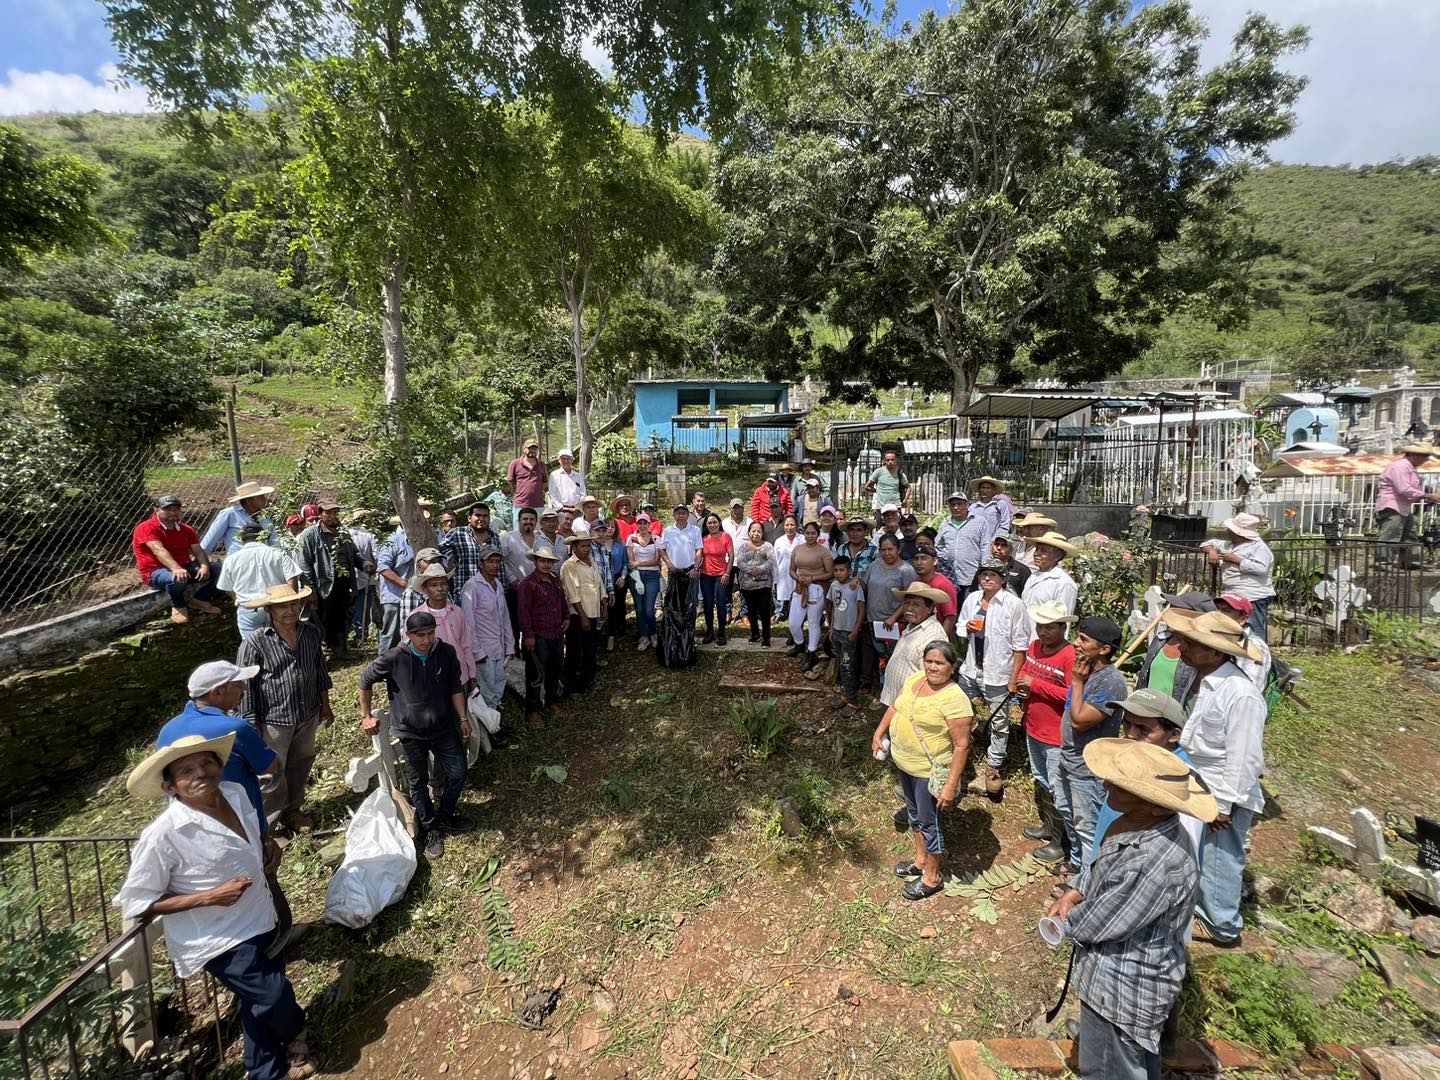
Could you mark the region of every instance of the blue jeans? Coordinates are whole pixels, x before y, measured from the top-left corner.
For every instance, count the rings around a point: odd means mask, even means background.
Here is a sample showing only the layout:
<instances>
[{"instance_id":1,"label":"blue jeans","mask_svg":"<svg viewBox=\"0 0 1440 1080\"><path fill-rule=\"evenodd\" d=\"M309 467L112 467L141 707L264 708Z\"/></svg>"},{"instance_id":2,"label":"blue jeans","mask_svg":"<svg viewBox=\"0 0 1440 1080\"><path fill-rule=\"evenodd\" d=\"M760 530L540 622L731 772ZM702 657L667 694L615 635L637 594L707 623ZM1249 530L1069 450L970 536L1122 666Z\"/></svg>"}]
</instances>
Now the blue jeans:
<instances>
[{"instance_id":1,"label":"blue jeans","mask_svg":"<svg viewBox=\"0 0 1440 1080\"><path fill-rule=\"evenodd\" d=\"M700 584L706 630L708 634L715 628L714 619L718 609L718 629L723 633L728 622L729 606L729 590L721 576L700 574Z\"/></svg>"},{"instance_id":2,"label":"blue jeans","mask_svg":"<svg viewBox=\"0 0 1440 1080\"><path fill-rule=\"evenodd\" d=\"M990 735L986 758L992 768L999 770L1004 763L1007 751L1010 731L1009 710L1003 704L1008 695L1008 686L1004 684L982 684L977 680L962 674L959 679L960 688L972 699L983 699L986 706L986 716L990 717L988 724Z\"/></svg>"},{"instance_id":3,"label":"blue jeans","mask_svg":"<svg viewBox=\"0 0 1440 1080\"><path fill-rule=\"evenodd\" d=\"M249 939L209 960L203 967L235 995L240 1005L240 1016L244 1040L244 1063L248 1080L282 1080L289 1072L287 1053L289 1044L305 1030L305 1014L297 1002L291 985L285 974L283 959L268 957L267 951L276 935L273 929Z\"/></svg>"},{"instance_id":4,"label":"blue jeans","mask_svg":"<svg viewBox=\"0 0 1440 1080\"><path fill-rule=\"evenodd\" d=\"M1079 1073L1083 1080L1161 1080L1160 1054L1150 1052L1133 1041L1116 1026L1087 1005L1082 998L1077 1048L1079 1056Z\"/></svg>"},{"instance_id":5,"label":"blue jeans","mask_svg":"<svg viewBox=\"0 0 1440 1080\"><path fill-rule=\"evenodd\" d=\"M454 815L467 775L467 754L457 729L435 739L401 738L400 742L406 765L411 800L422 830L428 831ZM437 809L433 804L429 790L429 761L433 754L437 771L444 781L440 805Z\"/></svg>"},{"instance_id":6,"label":"blue jeans","mask_svg":"<svg viewBox=\"0 0 1440 1080\"><path fill-rule=\"evenodd\" d=\"M1060 770L1061 784L1054 794L1056 805L1064 819L1071 846L1073 860L1082 860L1093 844L1095 826L1105 795L1102 782L1092 776L1076 775L1070 767L1062 762Z\"/></svg>"},{"instance_id":7,"label":"blue jeans","mask_svg":"<svg viewBox=\"0 0 1440 1080\"><path fill-rule=\"evenodd\" d=\"M162 567L152 572L149 584L153 590L166 592L169 596L172 609L183 610L187 605L187 590L194 588L193 599L204 602L212 600L216 594L215 582L220 572L220 564L216 562L209 562L209 575L206 581L196 584L195 577L200 565L196 562L191 562L185 568L191 577L189 582L176 581L172 572L167 568Z\"/></svg>"},{"instance_id":8,"label":"blue jeans","mask_svg":"<svg viewBox=\"0 0 1440 1080\"><path fill-rule=\"evenodd\" d=\"M1028 754L1033 776L1038 785L1053 797L1055 789L1060 785L1060 747L1047 744L1027 735L1026 739Z\"/></svg>"},{"instance_id":9,"label":"blue jeans","mask_svg":"<svg viewBox=\"0 0 1440 1080\"><path fill-rule=\"evenodd\" d=\"M1254 818L1254 811L1236 806L1231 811L1231 827L1220 831L1205 830L1202 834L1200 855L1201 867L1197 914L1203 926L1217 939L1230 940L1240 936L1243 926L1240 911L1243 873L1246 863L1245 840Z\"/></svg>"},{"instance_id":10,"label":"blue jeans","mask_svg":"<svg viewBox=\"0 0 1440 1080\"><path fill-rule=\"evenodd\" d=\"M485 703L492 709L498 709L506 687L505 664L504 659L492 658L485 658L476 660L476 682Z\"/></svg>"},{"instance_id":11,"label":"blue jeans","mask_svg":"<svg viewBox=\"0 0 1440 1080\"><path fill-rule=\"evenodd\" d=\"M637 570L644 591L634 590L636 614L636 631L638 636L644 637L657 635L656 607L660 594L660 574L658 570L648 569Z\"/></svg>"},{"instance_id":12,"label":"blue jeans","mask_svg":"<svg viewBox=\"0 0 1440 1080\"><path fill-rule=\"evenodd\" d=\"M271 622L268 612L263 608L257 609L251 609L237 603L236 612L237 626L243 639L270 626Z\"/></svg>"},{"instance_id":13,"label":"blue jeans","mask_svg":"<svg viewBox=\"0 0 1440 1080\"><path fill-rule=\"evenodd\" d=\"M944 838L939 826L937 805L929 790L929 778L912 776L900 770L899 776L911 828L921 833L926 853L934 855L944 854Z\"/></svg>"},{"instance_id":14,"label":"blue jeans","mask_svg":"<svg viewBox=\"0 0 1440 1080\"><path fill-rule=\"evenodd\" d=\"M1262 641L1267 641L1268 613L1273 597L1268 597L1263 599L1252 601L1252 612L1248 624L1251 631Z\"/></svg>"}]
</instances>

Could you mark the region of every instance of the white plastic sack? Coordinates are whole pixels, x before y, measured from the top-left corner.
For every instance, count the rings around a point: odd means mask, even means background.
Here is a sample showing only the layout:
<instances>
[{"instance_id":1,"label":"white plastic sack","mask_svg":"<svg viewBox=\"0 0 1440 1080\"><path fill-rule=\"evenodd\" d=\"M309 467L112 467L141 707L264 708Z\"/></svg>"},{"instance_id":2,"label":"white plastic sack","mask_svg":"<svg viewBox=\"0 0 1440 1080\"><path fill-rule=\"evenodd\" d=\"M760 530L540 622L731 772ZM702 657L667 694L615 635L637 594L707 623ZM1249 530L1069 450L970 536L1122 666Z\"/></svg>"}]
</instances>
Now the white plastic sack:
<instances>
[{"instance_id":1,"label":"white plastic sack","mask_svg":"<svg viewBox=\"0 0 1440 1080\"><path fill-rule=\"evenodd\" d=\"M487 756L494 751L488 735L482 724L471 721L469 738L466 745L467 757L467 766L473 767L478 760L482 753Z\"/></svg>"},{"instance_id":2,"label":"white plastic sack","mask_svg":"<svg viewBox=\"0 0 1440 1080\"><path fill-rule=\"evenodd\" d=\"M402 823L391 795L381 786L370 794L355 813L347 829L345 858L327 888L324 911L325 921L351 928L360 928L369 924L382 910L402 897L417 867L415 845Z\"/></svg>"},{"instance_id":3,"label":"white plastic sack","mask_svg":"<svg viewBox=\"0 0 1440 1080\"><path fill-rule=\"evenodd\" d=\"M476 724L482 726L490 734L495 734L500 730L501 724L500 713L486 704L478 688L471 691L467 703L467 712L473 728Z\"/></svg>"}]
</instances>

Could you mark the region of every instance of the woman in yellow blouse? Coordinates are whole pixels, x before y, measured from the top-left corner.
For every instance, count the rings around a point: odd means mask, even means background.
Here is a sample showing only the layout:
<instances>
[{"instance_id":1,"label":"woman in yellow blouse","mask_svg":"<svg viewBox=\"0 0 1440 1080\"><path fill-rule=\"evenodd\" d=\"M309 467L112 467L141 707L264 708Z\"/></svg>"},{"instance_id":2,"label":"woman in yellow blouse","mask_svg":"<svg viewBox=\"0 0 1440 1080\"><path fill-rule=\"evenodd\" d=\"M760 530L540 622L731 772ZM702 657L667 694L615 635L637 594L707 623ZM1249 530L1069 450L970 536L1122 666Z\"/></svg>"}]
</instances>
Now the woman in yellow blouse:
<instances>
[{"instance_id":1,"label":"woman in yellow blouse","mask_svg":"<svg viewBox=\"0 0 1440 1080\"><path fill-rule=\"evenodd\" d=\"M915 847L914 861L899 863L893 870L899 878L919 877L901 889L903 899L923 900L943 889L939 863L945 847L937 813L955 804L960 776L964 773L970 747L972 711L969 700L956 681L960 658L949 642L939 638L924 649L923 670L908 678L898 699L887 710L873 736L872 749L878 755L888 734L890 754L899 771ZM949 765L949 773L937 797L931 793L929 783L933 768Z\"/></svg>"}]
</instances>

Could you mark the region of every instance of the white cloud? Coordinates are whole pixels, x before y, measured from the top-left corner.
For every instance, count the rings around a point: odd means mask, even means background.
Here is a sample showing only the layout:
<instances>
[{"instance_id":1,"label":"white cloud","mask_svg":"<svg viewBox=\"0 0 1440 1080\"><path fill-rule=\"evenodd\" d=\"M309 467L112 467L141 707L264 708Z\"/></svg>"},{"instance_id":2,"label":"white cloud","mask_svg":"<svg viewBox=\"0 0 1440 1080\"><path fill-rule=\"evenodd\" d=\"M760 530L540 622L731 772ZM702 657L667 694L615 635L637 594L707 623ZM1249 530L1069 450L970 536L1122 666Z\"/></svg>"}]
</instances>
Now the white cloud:
<instances>
[{"instance_id":1,"label":"white cloud","mask_svg":"<svg viewBox=\"0 0 1440 1080\"><path fill-rule=\"evenodd\" d=\"M115 64L109 62L98 70L98 82L76 73L63 74L50 71L27 72L12 68L7 70L5 81L0 84L0 115L15 115L40 112L82 113L96 110L133 113L153 111L146 90L137 86L123 86L118 83L119 73Z\"/></svg>"},{"instance_id":2,"label":"white cloud","mask_svg":"<svg viewBox=\"0 0 1440 1080\"><path fill-rule=\"evenodd\" d=\"M581 56L588 63L603 77L607 79L613 75L614 71L613 60L603 46L598 42L596 32L586 34L581 44Z\"/></svg>"},{"instance_id":3,"label":"white cloud","mask_svg":"<svg viewBox=\"0 0 1440 1080\"><path fill-rule=\"evenodd\" d=\"M1286 68L1311 80L1297 105L1297 128L1291 136L1271 148L1275 159L1293 163L1358 164L1440 152L1440 61L1440 3L1430 0L1241 0L1192 0L1192 8L1208 20L1212 35L1204 56L1215 63L1227 53L1234 33L1250 10L1259 10L1282 26L1302 24L1310 28L1310 47L1289 59Z\"/></svg>"}]
</instances>

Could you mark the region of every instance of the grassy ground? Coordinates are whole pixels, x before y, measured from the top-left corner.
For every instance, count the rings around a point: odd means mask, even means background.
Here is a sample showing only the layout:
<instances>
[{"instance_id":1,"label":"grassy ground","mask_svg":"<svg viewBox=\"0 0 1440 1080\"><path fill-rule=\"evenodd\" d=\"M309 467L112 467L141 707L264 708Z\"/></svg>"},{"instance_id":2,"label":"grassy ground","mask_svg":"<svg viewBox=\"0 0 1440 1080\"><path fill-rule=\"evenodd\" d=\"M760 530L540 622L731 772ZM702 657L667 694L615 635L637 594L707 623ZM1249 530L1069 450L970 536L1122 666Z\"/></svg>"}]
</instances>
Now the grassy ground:
<instances>
[{"instance_id":1,"label":"grassy ground","mask_svg":"<svg viewBox=\"0 0 1440 1080\"><path fill-rule=\"evenodd\" d=\"M455 1075L504 1078L549 1067L590 1076L943 1076L946 1039L1021 1036L1058 990L1064 955L1041 946L1032 929L1050 888L1044 877L997 894L993 923L967 899L938 897L918 906L899 901L889 868L909 846L887 820L894 803L887 772L868 757L869 722L839 722L823 694L788 695L780 707L794 727L776 756L758 760L731 725L720 675L758 668L758 657L708 656L685 673L664 672L648 655L614 654L594 694L566 705L551 726L477 766L464 802L482 827L451 842L441 862L421 865L405 897L362 932L325 928L303 943L290 970L332 1071L366 1077ZM1378 809L1419 805L1434 789L1432 695L1399 669L1351 656L1303 656L1311 713L1284 706L1269 729L1269 787L1278 810L1256 833L1255 871L1292 885L1280 916L1314 915L1305 893L1319 868L1297 840L1305 823L1342 824L1355 801ZM142 754L146 731L65 796L11 809L16 833L138 832L153 812L123 794L124 768ZM950 872L964 873L1015 861L1033 846L1018 836L1029 817L1029 793L1021 777L1000 805L969 796L946 821ZM358 665L336 671L336 726L324 732L311 800L321 830L340 828L359 799L343 785L346 760L367 748L356 727ZM1326 1037L1421 1038L1434 1021L1367 971L1327 1015ZM1190 1030L1261 1039L1251 1013L1230 1007L1256 972L1243 967L1201 974L1186 1023ZM302 835L289 848L281 878L300 918L320 919L329 872L319 859L320 840ZM519 1026L511 1010L535 986L557 986L558 1008L543 1033ZM787 796L803 808L813 827L797 840L779 830L778 800ZM355 991L341 1001L331 991L347 968ZM1339 780L1341 768L1364 778L1358 794ZM1312 918L1304 932L1334 937L1334 928ZM156 703L157 724L179 702ZM541 770L562 765L563 782Z\"/></svg>"}]
</instances>

